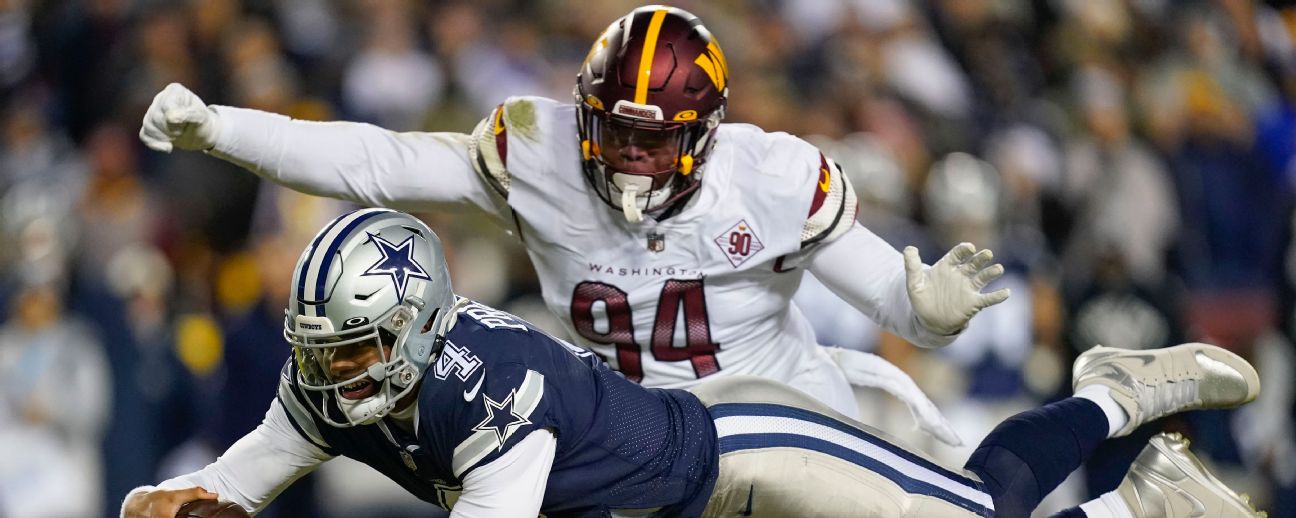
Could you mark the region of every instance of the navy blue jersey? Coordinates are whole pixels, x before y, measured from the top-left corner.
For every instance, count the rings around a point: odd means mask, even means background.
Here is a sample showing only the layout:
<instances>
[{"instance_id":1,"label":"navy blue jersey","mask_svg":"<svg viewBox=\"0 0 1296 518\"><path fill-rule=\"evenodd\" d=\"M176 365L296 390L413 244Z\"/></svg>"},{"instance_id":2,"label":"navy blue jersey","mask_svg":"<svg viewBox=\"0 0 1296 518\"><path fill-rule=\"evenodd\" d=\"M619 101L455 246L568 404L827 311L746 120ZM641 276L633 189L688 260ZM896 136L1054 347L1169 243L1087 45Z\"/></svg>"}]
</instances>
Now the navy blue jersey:
<instances>
[{"instance_id":1,"label":"navy blue jersey","mask_svg":"<svg viewBox=\"0 0 1296 518\"><path fill-rule=\"evenodd\" d=\"M348 456L374 467L420 498L450 509L460 491L465 474L499 457L534 430L547 429L555 433L557 447L541 510L547 516L606 516L610 510L655 510L658 516L698 516L704 509L719 469L715 427L707 410L697 398L686 391L647 389L624 379L591 353L554 338L510 314L472 302L460 310L456 324L447 337L444 350L425 373L418 394L417 424L413 433L406 432L387 418L379 424L346 428L333 428L313 414L300 412L304 399L320 396L297 388L294 364L285 367L284 383L293 389L280 392L298 400L284 402L293 420L312 419L309 429L295 422L303 437L321 444L331 454Z\"/></svg>"}]
</instances>

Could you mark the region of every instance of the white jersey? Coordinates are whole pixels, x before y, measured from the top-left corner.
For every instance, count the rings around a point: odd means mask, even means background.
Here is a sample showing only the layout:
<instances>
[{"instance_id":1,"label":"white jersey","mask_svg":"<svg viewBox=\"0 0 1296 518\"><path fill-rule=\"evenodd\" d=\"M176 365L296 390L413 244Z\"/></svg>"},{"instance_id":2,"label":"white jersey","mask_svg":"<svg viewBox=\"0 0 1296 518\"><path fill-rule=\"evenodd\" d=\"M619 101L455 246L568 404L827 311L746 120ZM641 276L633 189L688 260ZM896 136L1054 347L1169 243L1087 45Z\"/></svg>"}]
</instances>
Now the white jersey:
<instances>
[{"instance_id":1,"label":"white jersey","mask_svg":"<svg viewBox=\"0 0 1296 518\"><path fill-rule=\"evenodd\" d=\"M908 299L901 253L854 221L856 201L845 175L813 146L793 136L741 124L721 124L697 192L678 213L662 221L627 222L621 213L598 198L582 173L574 106L532 96L506 100L471 133L395 133L366 124L304 122L253 110L216 106L223 122L212 153L271 180L304 192L410 211L481 209L519 234L538 273L545 302L575 338L628 376L648 386L686 388L705 377L750 374L777 380L811 393L848 415L855 415L853 396L841 371L815 342L812 330L791 300L805 269L814 272L829 288L890 331L923 346L942 346L954 338L935 334L918 323Z\"/></svg>"},{"instance_id":2,"label":"white jersey","mask_svg":"<svg viewBox=\"0 0 1296 518\"><path fill-rule=\"evenodd\" d=\"M663 221L632 223L597 196L582 174L574 106L539 98L515 98L504 104L476 133L478 167L506 198L540 279L546 304L580 343L594 350L631 379L656 387L688 388L704 377L734 373L751 374L788 382L798 367L797 358L811 355L816 344L807 321L789 301L800 282L802 270L791 265L805 247L838 236L854 223L856 201L845 176L812 145L784 133L768 133L746 124L722 124L717 131L716 144L703 170L701 187L683 210Z\"/></svg>"}]
</instances>

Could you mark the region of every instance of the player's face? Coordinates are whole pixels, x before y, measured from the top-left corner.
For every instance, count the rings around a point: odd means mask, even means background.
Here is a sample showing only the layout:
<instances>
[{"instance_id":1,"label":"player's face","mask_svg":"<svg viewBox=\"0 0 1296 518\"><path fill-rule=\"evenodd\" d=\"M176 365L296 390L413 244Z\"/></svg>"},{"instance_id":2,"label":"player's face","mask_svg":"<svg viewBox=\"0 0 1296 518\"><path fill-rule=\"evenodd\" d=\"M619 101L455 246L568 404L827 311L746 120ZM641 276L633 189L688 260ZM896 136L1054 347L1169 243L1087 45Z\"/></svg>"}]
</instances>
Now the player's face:
<instances>
[{"instance_id":1,"label":"player's face","mask_svg":"<svg viewBox=\"0 0 1296 518\"><path fill-rule=\"evenodd\" d=\"M320 355L331 381L336 383L348 380L365 374L369 367L385 361L391 356L391 344L381 344L375 339L327 349ZM347 399L358 400L374 395L380 389L380 384L368 375L361 380L345 386L340 391L341 395Z\"/></svg>"},{"instance_id":2,"label":"player's face","mask_svg":"<svg viewBox=\"0 0 1296 518\"><path fill-rule=\"evenodd\" d=\"M609 168L617 172L640 175L662 175L654 180L654 188L660 188L669 177L660 173L673 172L679 155L679 130L670 130L650 129L608 121L602 125L599 140L600 155Z\"/></svg>"}]
</instances>

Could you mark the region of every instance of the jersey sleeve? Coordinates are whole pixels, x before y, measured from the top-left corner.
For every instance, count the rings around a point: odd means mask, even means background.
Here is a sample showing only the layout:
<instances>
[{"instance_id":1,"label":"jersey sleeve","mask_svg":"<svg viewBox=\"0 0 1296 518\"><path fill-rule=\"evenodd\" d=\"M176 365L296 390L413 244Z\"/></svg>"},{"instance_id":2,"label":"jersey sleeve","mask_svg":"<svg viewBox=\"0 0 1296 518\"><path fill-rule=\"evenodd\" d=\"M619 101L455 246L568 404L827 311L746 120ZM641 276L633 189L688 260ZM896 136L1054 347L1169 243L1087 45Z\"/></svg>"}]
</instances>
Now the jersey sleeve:
<instances>
[{"instance_id":1,"label":"jersey sleeve","mask_svg":"<svg viewBox=\"0 0 1296 518\"><path fill-rule=\"evenodd\" d=\"M508 153L508 127L505 116L507 111L507 103L498 106L475 127L471 136L470 155L474 167L477 173L493 192L503 198L507 199L511 180L507 167Z\"/></svg>"},{"instance_id":2,"label":"jersey sleeve","mask_svg":"<svg viewBox=\"0 0 1296 518\"><path fill-rule=\"evenodd\" d=\"M858 207L857 198L848 178L837 163L820 152L818 158L817 180L810 190L810 206L801 232L801 245L803 249L812 245L834 241L853 227Z\"/></svg>"},{"instance_id":3,"label":"jersey sleeve","mask_svg":"<svg viewBox=\"0 0 1296 518\"><path fill-rule=\"evenodd\" d=\"M832 292L886 329L919 346L933 348L948 345L956 336L937 334L920 323L909 299L903 256L893 246L858 223L854 223L850 230L830 243L816 247L806 264L810 272Z\"/></svg>"},{"instance_id":4,"label":"jersey sleeve","mask_svg":"<svg viewBox=\"0 0 1296 518\"><path fill-rule=\"evenodd\" d=\"M545 375L520 363L501 363L482 368L479 381L470 377L463 385L462 395L458 390L433 398L421 393L419 403L420 425L441 432L432 434L436 441L444 441L440 446L441 451L452 451L451 466L453 475L461 480L475 468L491 462L505 454L521 440L535 430L551 428L549 420L549 401L545 397ZM446 404L448 398L454 398L453 404Z\"/></svg>"},{"instance_id":5,"label":"jersey sleeve","mask_svg":"<svg viewBox=\"0 0 1296 518\"><path fill-rule=\"evenodd\" d=\"M304 438L290 423L290 419L283 406L272 404L261 424L234 444L214 462L198 471L171 479L158 484L158 489L180 489L199 486L218 494L221 500L236 503L248 512L255 513L265 508L277 495L294 482L333 457Z\"/></svg>"},{"instance_id":6,"label":"jersey sleeve","mask_svg":"<svg viewBox=\"0 0 1296 518\"><path fill-rule=\"evenodd\" d=\"M287 423L305 440L328 454L333 455L338 454L327 443L320 432L312 411L305 405L310 404L298 390L294 382L295 371L293 369L292 360L288 360L282 369L275 403L283 408Z\"/></svg>"},{"instance_id":7,"label":"jersey sleeve","mask_svg":"<svg viewBox=\"0 0 1296 518\"><path fill-rule=\"evenodd\" d=\"M508 213L503 199L479 176L470 154L473 143L471 135L460 133L394 132L369 124L349 122L319 122L295 120L281 115L255 110L223 106L212 106L222 121L212 154L247 169L268 180L305 193L347 200L363 205L387 207L408 211L421 211L470 206L477 207L504 223Z\"/></svg>"},{"instance_id":8,"label":"jersey sleeve","mask_svg":"<svg viewBox=\"0 0 1296 518\"><path fill-rule=\"evenodd\" d=\"M464 477L462 492L452 509L451 518L507 518L521 516L534 516L539 514L556 451L557 441L553 434L547 430L536 430L529 434L507 452L489 463L483 464Z\"/></svg>"}]
</instances>

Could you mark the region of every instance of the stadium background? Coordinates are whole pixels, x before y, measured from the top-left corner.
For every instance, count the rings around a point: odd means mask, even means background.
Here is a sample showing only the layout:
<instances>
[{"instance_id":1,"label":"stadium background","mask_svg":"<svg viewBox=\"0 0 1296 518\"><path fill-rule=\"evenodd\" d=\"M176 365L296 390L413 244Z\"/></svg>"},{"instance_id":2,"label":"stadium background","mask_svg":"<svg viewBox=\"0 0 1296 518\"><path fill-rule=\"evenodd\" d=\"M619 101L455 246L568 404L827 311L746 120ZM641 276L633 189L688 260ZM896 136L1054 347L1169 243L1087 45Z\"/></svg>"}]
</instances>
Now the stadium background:
<instances>
[{"instance_id":1,"label":"stadium background","mask_svg":"<svg viewBox=\"0 0 1296 518\"><path fill-rule=\"evenodd\" d=\"M1260 401L1238 411L1189 413L1157 425L1184 432L1226 480L1278 516L1296 516L1293 313L1296 254L1292 242L1296 141L1296 10L1283 2L1134 0L752 0L676 2L703 17L727 53L733 78L728 119L806 136L844 165L862 199L861 222L895 245L918 244L929 263L959 239L992 248L1008 267L1013 299L982 314L955 344L939 352L917 350L886 334L809 279L798 297L824 342L881 353L912 373L973 445L1001 417L1069 393L1069 360L1093 343L1136 348L1207 339L1252 359L1265 383ZM636 5L627 1L132 0L0 0L0 315L0 516L112 516L127 489L203 465L261 419L288 350L279 333L291 264L315 230L347 205L293 194L201 153L151 153L134 137L148 102L167 82L182 82L210 103L252 107L309 119L366 120L396 130L467 130L507 95L535 94L568 100L577 66L597 32ZM457 291L560 330L540 303L533 271L515 241L474 215L440 214L427 218L446 240ZM358 466L331 465L289 490L266 516L414 516L428 510ZM1045 503L1053 510L1113 487L1151 429L1105 446L1090 465ZM967 453L918 436L903 406L864 390L865 419L955 464Z\"/></svg>"}]
</instances>

